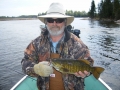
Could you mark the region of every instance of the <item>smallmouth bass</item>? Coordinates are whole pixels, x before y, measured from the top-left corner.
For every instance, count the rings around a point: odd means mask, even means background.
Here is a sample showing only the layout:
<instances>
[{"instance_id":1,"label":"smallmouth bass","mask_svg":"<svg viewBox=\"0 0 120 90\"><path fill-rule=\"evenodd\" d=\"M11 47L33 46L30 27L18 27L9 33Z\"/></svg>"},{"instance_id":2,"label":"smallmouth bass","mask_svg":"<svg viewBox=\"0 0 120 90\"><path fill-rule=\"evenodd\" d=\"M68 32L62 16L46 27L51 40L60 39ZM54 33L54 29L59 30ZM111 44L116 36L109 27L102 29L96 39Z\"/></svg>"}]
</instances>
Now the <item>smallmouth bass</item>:
<instances>
[{"instance_id":1,"label":"smallmouth bass","mask_svg":"<svg viewBox=\"0 0 120 90\"><path fill-rule=\"evenodd\" d=\"M98 79L100 75L104 70L104 68L95 66L90 66L90 62L87 60L83 59L79 60L73 59L52 59L51 62L53 67L58 71L64 74L65 73L69 74L73 74L80 71L83 72L86 70L86 71L91 72L96 79Z\"/></svg>"}]
</instances>

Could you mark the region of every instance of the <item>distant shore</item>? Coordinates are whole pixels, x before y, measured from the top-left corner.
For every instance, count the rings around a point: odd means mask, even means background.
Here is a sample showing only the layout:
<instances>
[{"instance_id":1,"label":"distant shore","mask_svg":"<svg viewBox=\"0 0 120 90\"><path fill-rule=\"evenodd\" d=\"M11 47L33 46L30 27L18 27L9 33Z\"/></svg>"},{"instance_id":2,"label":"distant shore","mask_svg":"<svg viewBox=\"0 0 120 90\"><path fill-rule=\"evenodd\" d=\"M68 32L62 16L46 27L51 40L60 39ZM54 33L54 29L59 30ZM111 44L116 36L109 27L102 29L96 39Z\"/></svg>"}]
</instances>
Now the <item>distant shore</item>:
<instances>
[{"instance_id":1,"label":"distant shore","mask_svg":"<svg viewBox=\"0 0 120 90\"><path fill-rule=\"evenodd\" d=\"M29 17L25 18L27 17L23 18L24 17L20 18L22 17L0 17L0 21L6 21L19 20L37 20L38 18L33 17L35 18L27 18ZM101 20L98 18L96 18L92 19L88 17L83 17L85 18L80 18L80 20L93 20L102 21L106 21L111 22L111 21L116 23L119 24L120 24L120 20L107 19L101 19Z\"/></svg>"},{"instance_id":2,"label":"distant shore","mask_svg":"<svg viewBox=\"0 0 120 90\"><path fill-rule=\"evenodd\" d=\"M11 18L0 18L0 21L4 21L15 20L35 20L39 18L13 18L9 17Z\"/></svg>"}]
</instances>

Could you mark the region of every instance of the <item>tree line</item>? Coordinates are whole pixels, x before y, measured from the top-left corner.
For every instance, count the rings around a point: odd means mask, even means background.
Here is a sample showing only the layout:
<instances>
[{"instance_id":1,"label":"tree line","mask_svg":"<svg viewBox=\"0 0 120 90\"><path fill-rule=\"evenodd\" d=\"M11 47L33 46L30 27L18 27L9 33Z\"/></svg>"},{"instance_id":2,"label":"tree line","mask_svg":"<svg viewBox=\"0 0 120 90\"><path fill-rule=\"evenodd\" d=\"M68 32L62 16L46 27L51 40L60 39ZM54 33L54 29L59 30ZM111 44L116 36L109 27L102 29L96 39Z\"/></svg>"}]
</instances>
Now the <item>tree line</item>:
<instances>
[{"instance_id":1,"label":"tree line","mask_svg":"<svg viewBox=\"0 0 120 90\"><path fill-rule=\"evenodd\" d=\"M96 17L100 19L107 19L116 20L120 19L120 0L101 0L101 2L99 3L97 8L96 9L95 2L96 1L92 0L91 4L91 8L88 13L90 15L87 15L91 18L96 18Z\"/></svg>"},{"instance_id":2,"label":"tree line","mask_svg":"<svg viewBox=\"0 0 120 90\"><path fill-rule=\"evenodd\" d=\"M91 6L88 12L82 11L83 12L78 11L66 10L66 14L71 16L78 17L89 17L93 19L94 18L105 19L116 20L120 19L120 0L101 0L100 3L99 2L96 8L95 2L96 1L92 0L91 5ZM43 15L47 14L45 13L47 12L43 13L39 13L38 16Z\"/></svg>"},{"instance_id":3,"label":"tree line","mask_svg":"<svg viewBox=\"0 0 120 90\"><path fill-rule=\"evenodd\" d=\"M65 14L68 15L76 17L88 17L88 13L84 11L80 11L82 12L78 11L68 10L66 10ZM38 16L45 15L46 15L46 11L45 13L39 13Z\"/></svg>"},{"instance_id":4,"label":"tree line","mask_svg":"<svg viewBox=\"0 0 120 90\"><path fill-rule=\"evenodd\" d=\"M82 11L80 11L66 10L65 14L66 12L66 15L68 15L76 17L88 17L92 18L107 19L116 20L120 19L120 0L101 0L100 3L99 2L96 8L95 1L93 0L91 2L91 6L88 12ZM44 15L47 13L45 12L41 12L43 13L39 13L38 15L22 15L17 17L17 18L37 18L37 16ZM0 18L6 18L6 16L1 16ZM16 17L12 17L12 18L16 18ZM8 15L7 18L9 18Z\"/></svg>"},{"instance_id":5,"label":"tree line","mask_svg":"<svg viewBox=\"0 0 120 90\"><path fill-rule=\"evenodd\" d=\"M12 16L13 17L5 16L0 16L0 18L37 18L37 15L23 15L19 16L16 16L18 17Z\"/></svg>"}]
</instances>

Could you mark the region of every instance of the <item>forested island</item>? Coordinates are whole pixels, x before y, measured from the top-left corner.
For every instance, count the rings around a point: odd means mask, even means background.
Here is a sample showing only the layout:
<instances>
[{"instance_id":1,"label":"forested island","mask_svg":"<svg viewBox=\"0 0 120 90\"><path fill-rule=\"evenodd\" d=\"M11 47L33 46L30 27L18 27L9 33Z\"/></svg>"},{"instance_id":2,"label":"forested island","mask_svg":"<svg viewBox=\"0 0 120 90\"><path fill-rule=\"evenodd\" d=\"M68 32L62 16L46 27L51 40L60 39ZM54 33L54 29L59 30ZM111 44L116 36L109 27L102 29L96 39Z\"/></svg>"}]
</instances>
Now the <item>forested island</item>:
<instances>
[{"instance_id":1,"label":"forested island","mask_svg":"<svg viewBox=\"0 0 120 90\"><path fill-rule=\"evenodd\" d=\"M101 0L99 4L96 6L95 4L95 0L92 0L91 5L91 6L88 12L82 11L76 11L70 10L66 10L66 14L69 15L73 16L77 18L78 16L78 18L81 17L88 17L92 19L102 20L113 21L120 20L120 0ZM15 17L14 16L10 17L8 16L0 16L0 20L3 20L1 21L6 20L26 20L37 19L37 17L41 15L45 15L47 13L45 12L41 13L38 13L38 15L23 15Z\"/></svg>"}]
</instances>

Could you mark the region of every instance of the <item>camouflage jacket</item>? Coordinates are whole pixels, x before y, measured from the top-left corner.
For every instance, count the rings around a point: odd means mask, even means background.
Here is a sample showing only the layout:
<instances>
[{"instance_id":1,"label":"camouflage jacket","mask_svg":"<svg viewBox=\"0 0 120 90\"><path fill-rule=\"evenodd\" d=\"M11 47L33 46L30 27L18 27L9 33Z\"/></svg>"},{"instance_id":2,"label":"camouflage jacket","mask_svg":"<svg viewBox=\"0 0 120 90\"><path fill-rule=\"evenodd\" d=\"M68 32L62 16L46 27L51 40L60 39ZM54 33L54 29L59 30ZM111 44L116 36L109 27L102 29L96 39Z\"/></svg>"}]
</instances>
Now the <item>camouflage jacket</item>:
<instances>
[{"instance_id":1,"label":"camouflage jacket","mask_svg":"<svg viewBox=\"0 0 120 90\"><path fill-rule=\"evenodd\" d=\"M41 33L41 35L31 42L26 49L24 55L24 57L21 62L22 64L22 68L24 72L25 73L30 76L34 76L39 78L38 79L37 82L40 83L41 81L41 90L49 90L49 77L42 77L35 74L33 68L34 65L41 61L45 61L43 60L49 61L50 59L51 48L50 41L49 37L48 32L47 30L43 30L45 31ZM93 60L90 56L90 54L88 48L78 37L66 30L65 31L65 35L64 39L60 44L61 48L62 47L61 51L59 50L58 50L59 52L58 53L60 54L60 58L64 58L77 59L86 59L91 62L92 65L94 61ZM63 78L65 89L66 90L84 90L83 80L84 82L84 80L79 77L77 77L74 75L64 75L62 76Z\"/></svg>"}]
</instances>

